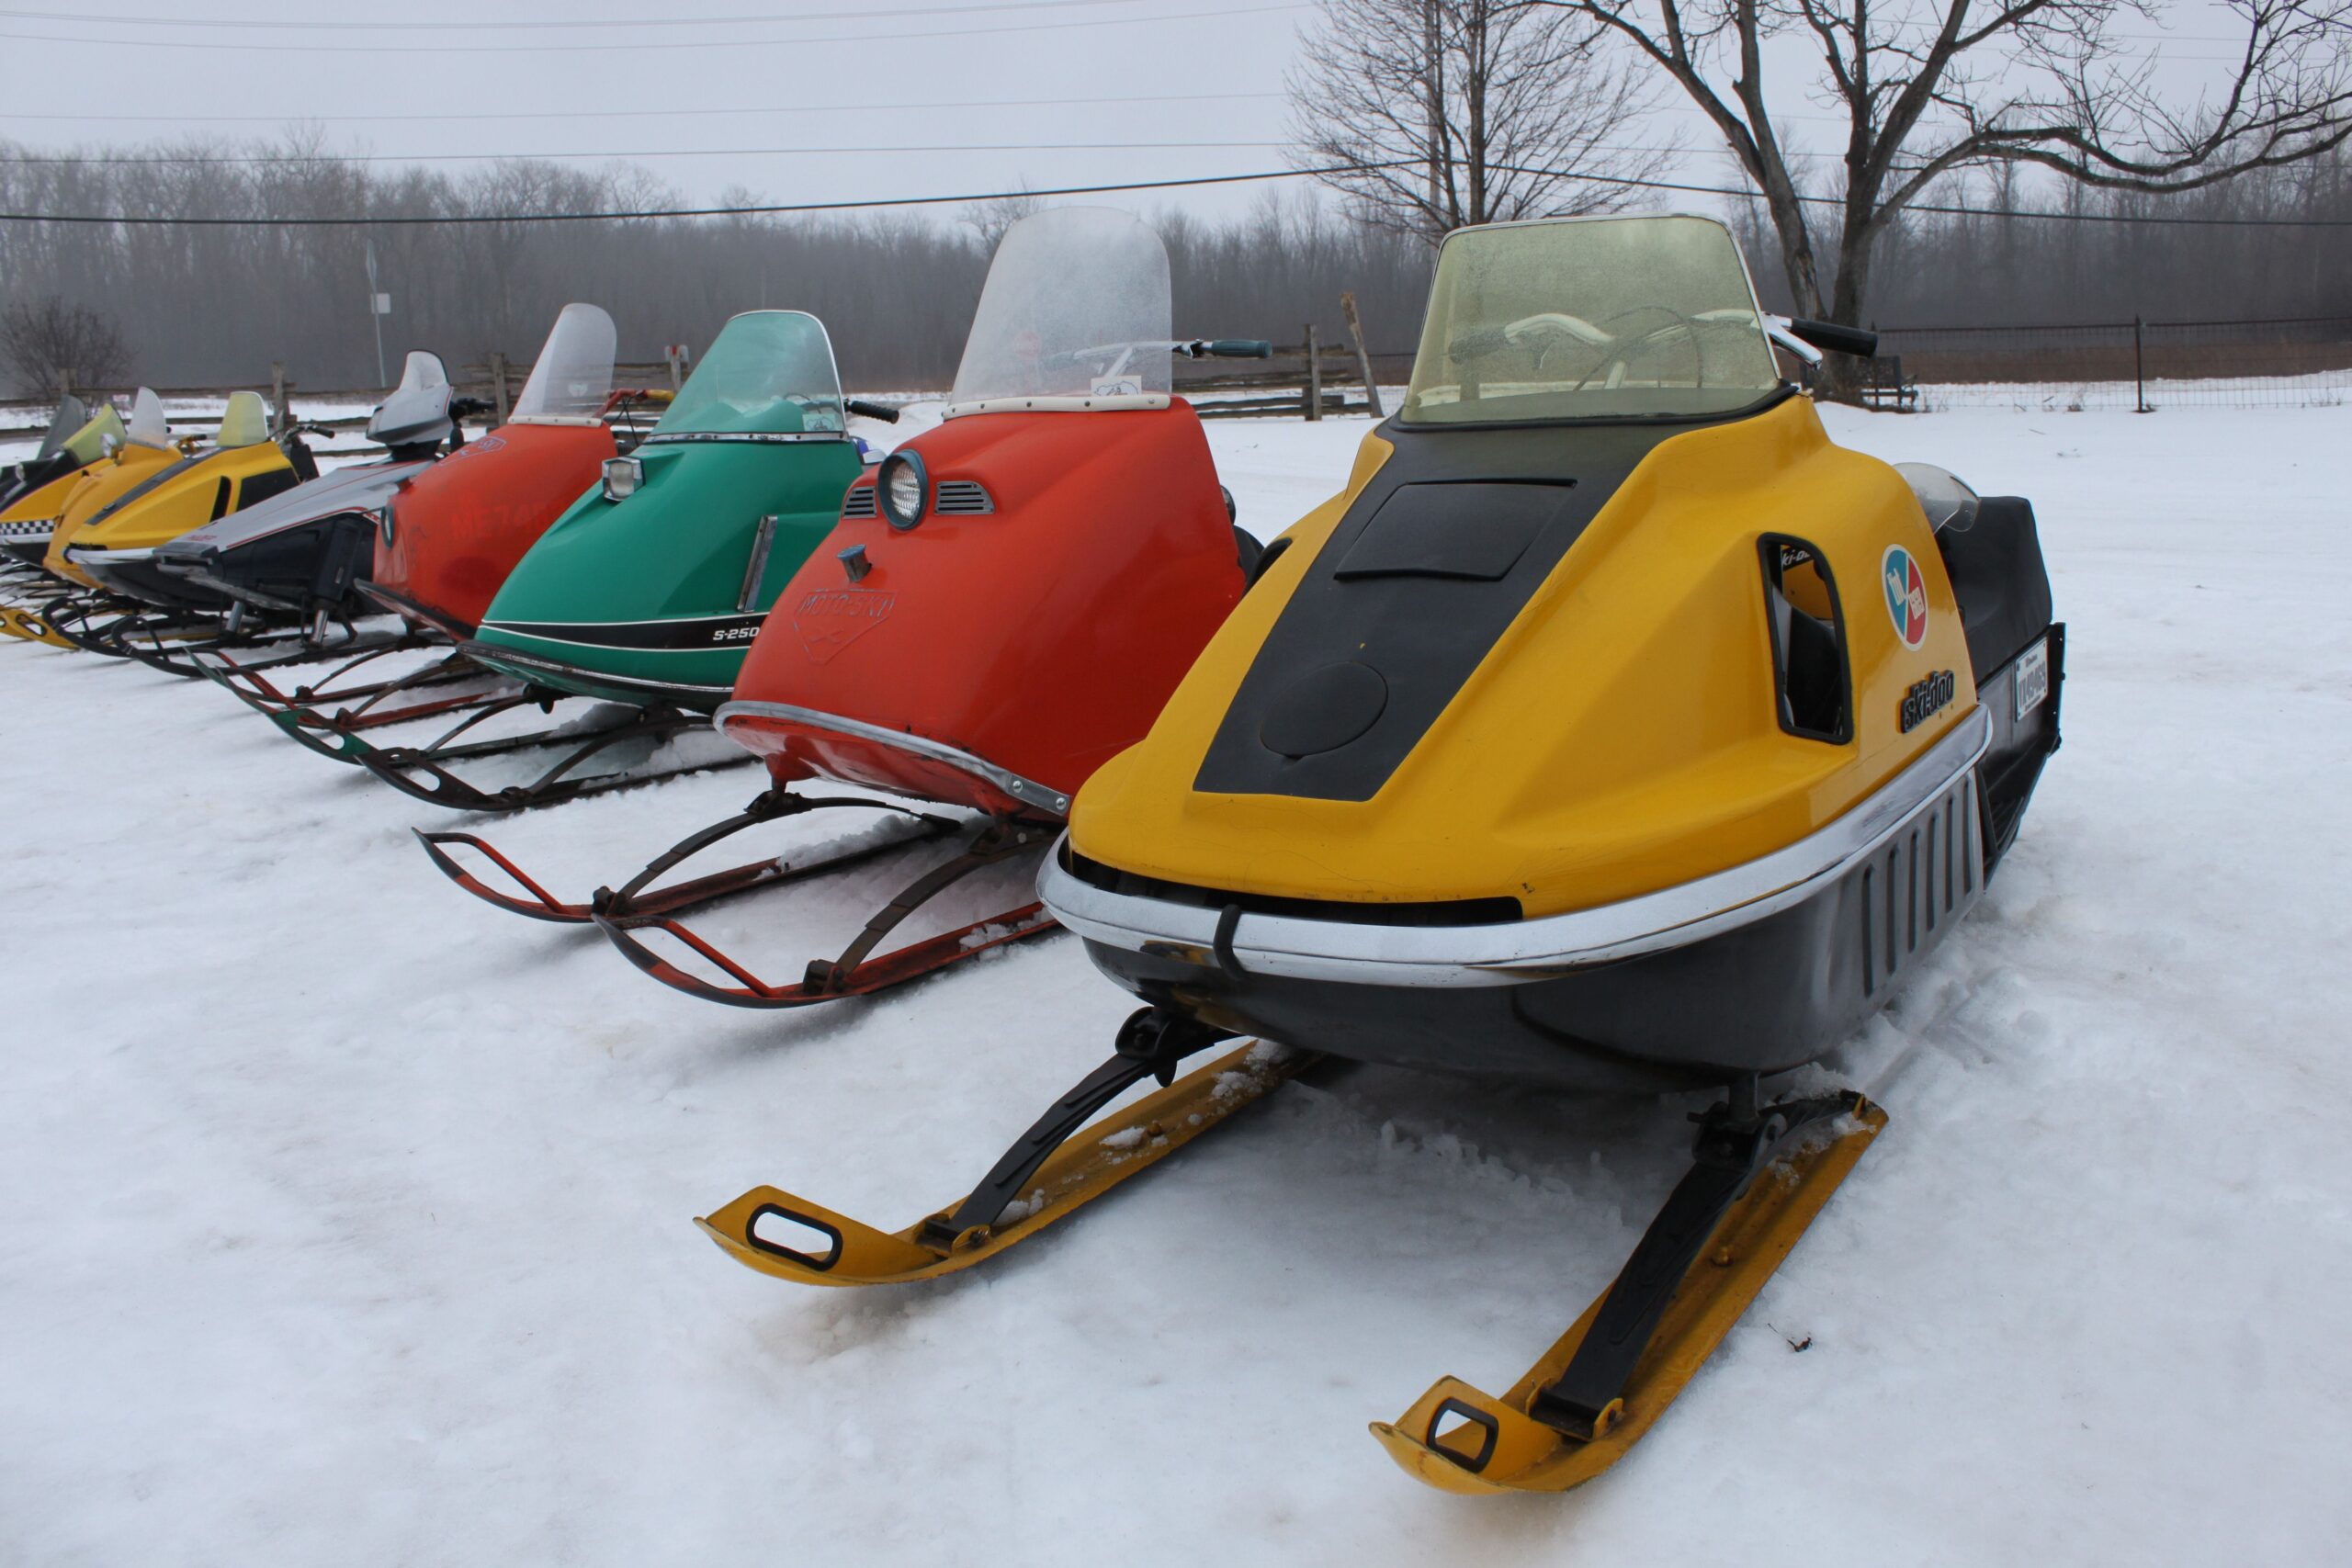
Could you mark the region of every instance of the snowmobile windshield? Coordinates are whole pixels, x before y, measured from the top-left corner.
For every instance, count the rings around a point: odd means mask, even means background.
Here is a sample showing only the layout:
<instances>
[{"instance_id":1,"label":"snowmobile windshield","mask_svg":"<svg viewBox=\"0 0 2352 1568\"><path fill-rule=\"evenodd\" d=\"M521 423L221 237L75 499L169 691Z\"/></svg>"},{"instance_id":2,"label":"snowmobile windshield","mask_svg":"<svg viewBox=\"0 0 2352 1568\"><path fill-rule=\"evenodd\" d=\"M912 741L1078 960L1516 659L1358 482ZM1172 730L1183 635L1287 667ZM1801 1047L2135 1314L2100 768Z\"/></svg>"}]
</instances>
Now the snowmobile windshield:
<instances>
[{"instance_id":1,"label":"snowmobile windshield","mask_svg":"<svg viewBox=\"0 0 2352 1568\"><path fill-rule=\"evenodd\" d=\"M61 400L51 423L35 456L35 461L51 457L64 447L69 438L89 420L86 409L78 398L67 393Z\"/></svg>"},{"instance_id":2,"label":"snowmobile windshield","mask_svg":"<svg viewBox=\"0 0 2352 1568\"><path fill-rule=\"evenodd\" d=\"M96 414L68 438L62 447L84 464L95 463L108 451L120 445L128 436L120 413L111 404L102 405Z\"/></svg>"},{"instance_id":3,"label":"snowmobile windshield","mask_svg":"<svg viewBox=\"0 0 2352 1568\"><path fill-rule=\"evenodd\" d=\"M1035 214L1007 230L993 258L953 388L947 415L1028 407L1075 410L1166 406L1170 388L1171 311L1169 260L1158 232L1130 214L1107 208L1063 208Z\"/></svg>"},{"instance_id":4,"label":"snowmobile windshield","mask_svg":"<svg viewBox=\"0 0 2352 1568\"><path fill-rule=\"evenodd\" d=\"M168 448L172 444L168 423L161 399L152 389L142 387L137 389L133 399L131 417L128 426L127 438L130 443L158 448Z\"/></svg>"},{"instance_id":5,"label":"snowmobile windshield","mask_svg":"<svg viewBox=\"0 0 2352 1568\"><path fill-rule=\"evenodd\" d=\"M594 305L575 302L565 306L540 351L511 414L516 423L591 421L599 416L613 388L617 333L609 314Z\"/></svg>"},{"instance_id":6,"label":"snowmobile windshield","mask_svg":"<svg viewBox=\"0 0 2352 1568\"><path fill-rule=\"evenodd\" d=\"M394 447L443 439L447 434L453 391L440 356L425 351L409 352L400 384L371 416L367 431L369 437Z\"/></svg>"},{"instance_id":7,"label":"snowmobile windshield","mask_svg":"<svg viewBox=\"0 0 2352 1568\"><path fill-rule=\"evenodd\" d=\"M1433 425L1625 418L1703 418L1754 406L1780 387L1781 379L1743 260L1728 229L1711 218L1666 216L1544 220L1459 230L1444 241L1401 420L1412 424Z\"/></svg>"},{"instance_id":8,"label":"snowmobile windshield","mask_svg":"<svg viewBox=\"0 0 2352 1568\"><path fill-rule=\"evenodd\" d=\"M822 324L814 316L797 310L762 310L741 314L729 321L649 436L650 441L700 441L820 435L846 439L842 393L832 350Z\"/></svg>"},{"instance_id":9,"label":"snowmobile windshield","mask_svg":"<svg viewBox=\"0 0 2352 1568\"><path fill-rule=\"evenodd\" d=\"M249 390L232 392L214 439L215 448L223 450L257 445L269 439L267 405L258 393Z\"/></svg>"}]
</instances>

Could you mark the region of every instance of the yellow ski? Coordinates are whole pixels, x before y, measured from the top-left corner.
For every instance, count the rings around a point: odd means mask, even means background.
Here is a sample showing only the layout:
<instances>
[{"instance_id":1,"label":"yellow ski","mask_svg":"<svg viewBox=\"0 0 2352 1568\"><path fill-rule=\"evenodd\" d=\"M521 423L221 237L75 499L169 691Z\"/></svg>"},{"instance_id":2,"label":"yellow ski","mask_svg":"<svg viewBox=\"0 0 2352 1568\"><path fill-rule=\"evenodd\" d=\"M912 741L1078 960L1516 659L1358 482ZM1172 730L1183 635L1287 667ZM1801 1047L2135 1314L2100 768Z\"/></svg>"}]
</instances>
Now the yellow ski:
<instances>
[{"instance_id":1,"label":"yellow ski","mask_svg":"<svg viewBox=\"0 0 2352 1568\"><path fill-rule=\"evenodd\" d=\"M1134 1022L1122 1035L1123 1050L1048 1111L962 1203L891 1235L772 1187L758 1188L695 1223L723 1249L745 1266L801 1283L844 1286L911 1281L957 1270L995 1256L1159 1161L1264 1095L1315 1058L1255 1041L1178 1079L1170 1066L1183 1048L1151 1055L1157 1041L1127 1053ZM1075 1138L1086 1121L1127 1088L1157 1074L1164 1087Z\"/></svg>"},{"instance_id":2,"label":"yellow ski","mask_svg":"<svg viewBox=\"0 0 2352 1568\"><path fill-rule=\"evenodd\" d=\"M1462 1494L1567 1490L1607 1470L1641 1438L1697 1371L1799 1239L1887 1119L1883 1111L1857 1096L1848 1096L1838 1122L1792 1131L1788 1141L1797 1146L1761 1169L1688 1251L1695 1254L1658 1313L1618 1394L1583 1420L1562 1420L1546 1395L1555 1395L1614 1294L1625 1288L1660 1232L1655 1224L1623 1273L1500 1400L1454 1377L1442 1378L1395 1423L1373 1423L1370 1430L1404 1470L1435 1487ZM1561 1426L1582 1426L1587 1435L1573 1435ZM1531 1413L1542 1407L1554 1422Z\"/></svg>"}]
</instances>

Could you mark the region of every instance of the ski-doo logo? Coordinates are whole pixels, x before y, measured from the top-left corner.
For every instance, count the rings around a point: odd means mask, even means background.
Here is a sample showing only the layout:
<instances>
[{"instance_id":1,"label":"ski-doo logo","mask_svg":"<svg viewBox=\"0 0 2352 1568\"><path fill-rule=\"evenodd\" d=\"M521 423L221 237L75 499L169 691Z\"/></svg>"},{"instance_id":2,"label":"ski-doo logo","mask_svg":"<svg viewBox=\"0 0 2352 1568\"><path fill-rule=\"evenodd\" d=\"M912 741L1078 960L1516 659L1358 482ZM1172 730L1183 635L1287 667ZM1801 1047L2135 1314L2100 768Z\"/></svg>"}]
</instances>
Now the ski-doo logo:
<instances>
[{"instance_id":1,"label":"ski-doo logo","mask_svg":"<svg viewBox=\"0 0 2352 1568\"><path fill-rule=\"evenodd\" d=\"M812 663L826 664L852 642L886 618L894 604L895 594L869 590L842 589L811 591L794 609L791 620Z\"/></svg>"},{"instance_id":2,"label":"ski-doo logo","mask_svg":"<svg viewBox=\"0 0 2352 1568\"><path fill-rule=\"evenodd\" d=\"M1920 648L1927 632L1928 615L1926 581L1918 564L1902 546L1890 546L1883 558L1882 576L1889 614L1896 633L1907 649Z\"/></svg>"},{"instance_id":3,"label":"ski-doo logo","mask_svg":"<svg viewBox=\"0 0 2352 1568\"><path fill-rule=\"evenodd\" d=\"M1899 729L1906 734L1951 703L1956 694L1956 680L1953 671L1942 671L1931 674L1909 687L1901 702L1899 715Z\"/></svg>"},{"instance_id":4,"label":"ski-doo logo","mask_svg":"<svg viewBox=\"0 0 2352 1568\"><path fill-rule=\"evenodd\" d=\"M448 455L450 461L503 449L506 444L504 438L492 434L476 437L465 446L457 448Z\"/></svg>"}]
</instances>

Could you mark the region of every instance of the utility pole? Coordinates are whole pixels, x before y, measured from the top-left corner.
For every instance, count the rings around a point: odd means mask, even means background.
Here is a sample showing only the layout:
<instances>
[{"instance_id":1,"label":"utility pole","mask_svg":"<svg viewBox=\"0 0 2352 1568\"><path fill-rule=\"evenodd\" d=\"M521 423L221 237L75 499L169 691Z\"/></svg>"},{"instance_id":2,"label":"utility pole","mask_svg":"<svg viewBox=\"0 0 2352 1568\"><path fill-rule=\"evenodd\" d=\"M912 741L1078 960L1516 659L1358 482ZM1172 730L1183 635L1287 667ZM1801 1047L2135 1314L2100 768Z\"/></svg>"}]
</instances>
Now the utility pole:
<instances>
[{"instance_id":1,"label":"utility pole","mask_svg":"<svg viewBox=\"0 0 2352 1568\"><path fill-rule=\"evenodd\" d=\"M379 388L388 385L381 329L382 318L390 313L390 296L379 290L378 264L374 246L371 238L366 244L366 266L369 288L369 308L374 329Z\"/></svg>"}]
</instances>

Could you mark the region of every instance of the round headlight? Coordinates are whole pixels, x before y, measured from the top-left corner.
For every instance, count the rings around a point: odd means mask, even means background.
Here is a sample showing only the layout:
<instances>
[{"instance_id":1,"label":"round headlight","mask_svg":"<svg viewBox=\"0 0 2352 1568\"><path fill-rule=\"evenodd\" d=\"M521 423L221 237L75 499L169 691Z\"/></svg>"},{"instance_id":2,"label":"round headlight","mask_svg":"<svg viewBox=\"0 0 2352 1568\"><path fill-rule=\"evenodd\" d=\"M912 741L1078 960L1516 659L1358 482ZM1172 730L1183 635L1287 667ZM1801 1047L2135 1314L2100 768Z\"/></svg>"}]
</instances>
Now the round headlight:
<instances>
[{"instance_id":1,"label":"round headlight","mask_svg":"<svg viewBox=\"0 0 2352 1568\"><path fill-rule=\"evenodd\" d=\"M903 530L914 527L923 518L927 499L927 478L919 457L912 453L898 453L886 459L878 479L878 490L884 513L894 527Z\"/></svg>"}]
</instances>

